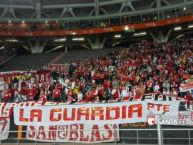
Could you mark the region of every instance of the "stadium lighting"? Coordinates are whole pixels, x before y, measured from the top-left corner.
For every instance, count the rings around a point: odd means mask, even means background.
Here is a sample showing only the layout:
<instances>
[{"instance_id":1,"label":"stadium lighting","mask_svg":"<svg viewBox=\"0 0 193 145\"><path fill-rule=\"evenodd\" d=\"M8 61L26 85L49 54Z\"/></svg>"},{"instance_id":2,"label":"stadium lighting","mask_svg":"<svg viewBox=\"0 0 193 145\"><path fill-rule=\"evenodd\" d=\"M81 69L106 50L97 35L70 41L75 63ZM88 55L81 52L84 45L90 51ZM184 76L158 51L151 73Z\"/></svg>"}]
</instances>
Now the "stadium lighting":
<instances>
[{"instance_id":1,"label":"stadium lighting","mask_svg":"<svg viewBox=\"0 0 193 145\"><path fill-rule=\"evenodd\" d=\"M18 42L18 40L16 39L8 39L5 41L10 42Z\"/></svg>"},{"instance_id":2,"label":"stadium lighting","mask_svg":"<svg viewBox=\"0 0 193 145\"><path fill-rule=\"evenodd\" d=\"M180 38L184 36L185 35L179 35L175 38Z\"/></svg>"},{"instance_id":3,"label":"stadium lighting","mask_svg":"<svg viewBox=\"0 0 193 145\"><path fill-rule=\"evenodd\" d=\"M126 25L124 28L125 31L128 31L129 29L128 25L127 27Z\"/></svg>"},{"instance_id":4,"label":"stadium lighting","mask_svg":"<svg viewBox=\"0 0 193 145\"><path fill-rule=\"evenodd\" d=\"M60 39L55 39L54 42L65 42L66 40L66 38L58 38Z\"/></svg>"},{"instance_id":5,"label":"stadium lighting","mask_svg":"<svg viewBox=\"0 0 193 145\"><path fill-rule=\"evenodd\" d=\"M121 38L122 37L121 34L118 34L114 35L114 38Z\"/></svg>"},{"instance_id":6,"label":"stadium lighting","mask_svg":"<svg viewBox=\"0 0 193 145\"><path fill-rule=\"evenodd\" d=\"M1 50L5 49L5 47L3 46L1 46L0 49Z\"/></svg>"},{"instance_id":7,"label":"stadium lighting","mask_svg":"<svg viewBox=\"0 0 193 145\"><path fill-rule=\"evenodd\" d=\"M76 41L82 41L86 40L82 37L78 38L74 38L71 40Z\"/></svg>"},{"instance_id":8,"label":"stadium lighting","mask_svg":"<svg viewBox=\"0 0 193 145\"><path fill-rule=\"evenodd\" d=\"M147 33L145 32L141 32L139 33L134 33L134 36L140 36L147 35Z\"/></svg>"},{"instance_id":9,"label":"stadium lighting","mask_svg":"<svg viewBox=\"0 0 193 145\"><path fill-rule=\"evenodd\" d=\"M183 28L179 27L175 27L174 30L177 31L181 30Z\"/></svg>"},{"instance_id":10,"label":"stadium lighting","mask_svg":"<svg viewBox=\"0 0 193 145\"><path fill-rule=\"evenodd\" d=\"M56 50L63 47L62 45L56 47L52 50Z\"/></svg>"},{"instance_id":11,"label":"stadium lighting","mask_svg":"<svg viewBox=\"0 0 193 145\"><path fill-rule=\"evenodd\" d=\"M189 25L188 28L193 28L193 24L191 25Z\"/></svg>"}]
</instances>

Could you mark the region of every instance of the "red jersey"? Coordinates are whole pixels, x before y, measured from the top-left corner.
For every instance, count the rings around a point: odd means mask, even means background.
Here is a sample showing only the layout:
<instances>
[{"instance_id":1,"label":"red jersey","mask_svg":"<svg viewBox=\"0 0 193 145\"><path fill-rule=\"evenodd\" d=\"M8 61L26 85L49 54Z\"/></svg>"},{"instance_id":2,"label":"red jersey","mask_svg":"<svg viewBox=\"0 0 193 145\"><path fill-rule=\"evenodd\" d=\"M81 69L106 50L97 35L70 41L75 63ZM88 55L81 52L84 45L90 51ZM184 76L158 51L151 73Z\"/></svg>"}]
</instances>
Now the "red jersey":
<instances>
[{"instance_id":1,"label":"red jersey","mask_svg":"<svg viewBox=\"0 0 193 145\"><path fill-rule=\"evenodd\" d=\"M6 90L4 93L4 100L7 101L10 99L11 95L10 91Z\"/></svg>"},{"instance_id":2,"label":"red jersey","mask_svg":"<svg viewBox=\"0 0 193 145\"><path fill-rule=\"evenodd\" d=\"M111 88L111 86L112 86L110 81L105 81L103 84L105 90Z\"/></svg>"},{"instance_id":3,"label":"red jersey","mask_svg":"<svg viewBox=\"0 0 193 145\"><path fill-rule=\"evenodd\" d=\"M60 90L59 89L55 89L54 88L53 93L54 98L59 98L60 96Z\"/></svg>"},{"instance_id":4,"label":"red jersey","mask_svg":"<svg viewBox=\"0 0 193 145\"><path fill-rule=\"evenodd\" d=\"M33 88L29 90L28 95L30 99L33 99L35 97L36 93L36 89L34 88Z\"/></svg>"},{"instance_id":5,"label":"red jersey","mask_svg":"<svg viewBox=\"0 0 193 145\"><path fill-rule=\"evenodd\" d=\"M40 100L44 102L48 101L47 100L47 98L46 94L42 94L40 97Z\"/></svg>"}]
</instances>

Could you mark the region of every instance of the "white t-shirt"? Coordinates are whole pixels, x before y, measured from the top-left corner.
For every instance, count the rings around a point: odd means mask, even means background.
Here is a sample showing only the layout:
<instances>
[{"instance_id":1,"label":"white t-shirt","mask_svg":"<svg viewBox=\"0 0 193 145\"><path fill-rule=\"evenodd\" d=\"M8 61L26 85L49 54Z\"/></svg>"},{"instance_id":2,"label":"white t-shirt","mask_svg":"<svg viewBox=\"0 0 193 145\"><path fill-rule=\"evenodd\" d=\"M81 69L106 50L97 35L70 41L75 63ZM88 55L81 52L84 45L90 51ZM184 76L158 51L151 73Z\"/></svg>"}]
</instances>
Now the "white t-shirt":
<instances>
[{"instance_id":1,"label":"white t-shirt","mask_svg":"<svg viewBox=\"0 0 193 145\"><path fill-rule=\"evenodd\" d=\"M4 81L0 81L0 89L1 91L5 90L5 85Z\"/></svg>"}]
</instances>

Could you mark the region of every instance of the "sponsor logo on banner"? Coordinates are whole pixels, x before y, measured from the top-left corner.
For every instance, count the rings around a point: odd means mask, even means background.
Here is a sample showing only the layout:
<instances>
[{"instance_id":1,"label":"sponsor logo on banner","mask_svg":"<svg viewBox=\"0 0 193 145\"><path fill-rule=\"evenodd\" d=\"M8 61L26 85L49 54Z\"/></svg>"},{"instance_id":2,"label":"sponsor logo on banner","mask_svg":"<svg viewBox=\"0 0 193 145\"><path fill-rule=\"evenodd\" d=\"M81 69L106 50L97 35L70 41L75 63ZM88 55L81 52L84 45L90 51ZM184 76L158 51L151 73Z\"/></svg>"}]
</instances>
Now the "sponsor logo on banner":
<instances>
[{"instance_id":1,"label":"sponsor logo on banner","mask_svg":"<svg viewBox=\"0 0 193 145\"><path fill-rule=\"evenodd\" d=\"M73 125L53 126L28 126L27 129L26 139L31 140L41 141L46 142L71 142L90 143L109 142L119 141L119 126L115 124L113 125L87 125L79 124L75 124Z\"/></svg>"},{"instance_id":2,"label":"sponsor logo on banner","mask_svg":"<svg viewBox=\"0 0 193 145\"><path fill-rule=\"evenodd\" d=\"M156 124L155 120L156 122L155 117L155 115L151 114L152 115L148 115L147 119L147 123L151 126Z\"/></svg>"},{"instance_id":3,"label":"sponsor logo on banner","mask_svg":"<svg viewBox=\"0 0 193 145\"><path fill-rule=\"evenodd\" d=\"M150 102L144 101L134 101L132 102L111 103L101 104L84 104L84 108L82 104L76 105L69 105L47 106L30 106L26 107L16 106L14 108L14 118L15 124L20 125L24 125L28 126L33 125L59 125L82 124L111 124L113 120L117 124L130 123L147 122L147 117L150 112L154 114L162 114L162 117L166 117L169 115L178 116L179 105L179 101L166 102L164 101L155 101L157 102L149 101Z\"/></svg>"},{"instance_id":4,"label":"sponsor logo on banner","mask_svg":"<svg viewBox=\"0 0 193 145\"><path fill-rule=\"evenodd\" d=\"M179 112L179 115L177 116L168 115L168 116L163 118L161 117L157 120L155 122L163 125L167 125L180 126L193 126L193 112L189 111L185 111L183 112Z\"/></svg>"}]
</instances>

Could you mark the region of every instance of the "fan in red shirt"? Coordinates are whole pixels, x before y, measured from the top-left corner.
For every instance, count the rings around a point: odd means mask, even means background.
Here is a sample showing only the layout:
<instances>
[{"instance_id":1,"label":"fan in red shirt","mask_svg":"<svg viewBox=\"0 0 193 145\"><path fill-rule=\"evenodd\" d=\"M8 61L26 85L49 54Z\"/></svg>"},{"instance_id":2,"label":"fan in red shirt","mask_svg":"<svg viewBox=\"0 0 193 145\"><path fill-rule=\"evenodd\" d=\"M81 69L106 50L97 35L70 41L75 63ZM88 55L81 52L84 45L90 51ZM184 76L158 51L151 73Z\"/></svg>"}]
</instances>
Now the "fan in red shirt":
<instances>
[{"instance_id":1,"label":"fan in red shirt","mask_svg":"<svg viewBox=\"0 0 193 145\"><path fill-rule=\"evenodd\" d=\"M114 87L111 93L112 93L112 96L114 100L117 100L120 96L120 92L118 87Z\"/></svg>"},{"instance_id":2,"label":"fan in red shirt","mask_svg":"<svg viewBox=\"0 0 193 145\"><path fill-rule=\"evenodd\" d=\"M41 101L46 102L47 100L47 95L45 91L43 89L41 92L40 99Z\"/></svg>"},{"instance_id":3,"label":"fan in red shirt","mask_svg":"<svg viewBox=\"0 0 193 145\"><path fill-rule=\"evenodd\" d=\"M10 100L13 101L14 101L14 97L15 91L16 89L12 86L10 89L11 96Z\"/></svg>"},{"instance_id":4,"label":"fan in red shirt","mask_svg":"<svg viewBox=\"0 0 193 145\"><path fill-rule=\"evenodd\" d=\"M4 101L7 102L8 102L11 97L11 93L9 89L7 89L4 93Z\"/></svg>"},{"instance_id":5,"label":"fan in red shirt","mask_svg":"<svg viewBox=\"0 0 193 145\"><path fill-rule=\"evenodd\" d=\"M187 108L189 109L191 104L193 104L193 98L190 92L187 92L184 98L187 102Z\"/></svg>"},{"instance_id":6,"label":"fan in red shirt","mask_svg":"<svg viewBox=\"0 0 193 145\"><path fill-rule=\"evenodd\" d=\"M111 81L107 80L105 80L103 84L104 88L104 90L107 90L111 88L112 86L112 85Z\"/></svg>"},{"instance_id":7,"label":"fan in red shirt","mask_svg":"<svg viewBox=\"0 0 193 145\"><path fill-rule=\"evenodd\" d=\"M104 88L101 84L97 89L98 89L98 93L99 99L105 99L105 95Z\"/></svg>"},{"instance_id":8,"label":"fan in red shirt","mask_svg":"<svg viewBox=\"0 0 193 145\"><path fill-rule=\"evenodd\" d=\"M58 102L61 101L61 97L60 99L61 95L60 89L56 88L53 90L53 93L54 101Z\"/></svg>"},{"instance_id":9,"label":"fan in red shirt","mask_svg":"<svg viewBox=\"0 0 193 145\"><path fill-rule=\"evenodd\" d=\"M73 97L73 91L69 86L68 88L67 95L68 101L69 103L73 103L75 100Z\"/></svg>"},{"instance_id":10,"label":"fan in red shirt","mask_svg":"<svg viewBox=\"0 0 193 145\"><path fill-rule=\"evenodd\" d=\"M37 92L36 88L34 86L29 90L28 94L28 98L30 101L34 100L35 95L36 97L36 92Z\"/></svg>"},{"instance_id":11,"label":"fan in red shirt","mask_svg":"<svg viewBox=\"0 0 193 145\"><path fill-rule=\"evenodd\" d=\"M89 102L96 98L98 94L98 90L93 86L92 85L92 89L87 92L86 95L86 102Z\"/></svg>"},{"instance_id":12,"label":"fan in red shirt","mask_svg":"<svg viewBox=\"0 0 193 145\"><path fill-rule=\"evenodd\" d=\"M59 91L62 92L63 88L62 84L58 83L57 85L57 89L61 90Z\"/></svg>"}]
</instances>

